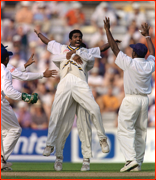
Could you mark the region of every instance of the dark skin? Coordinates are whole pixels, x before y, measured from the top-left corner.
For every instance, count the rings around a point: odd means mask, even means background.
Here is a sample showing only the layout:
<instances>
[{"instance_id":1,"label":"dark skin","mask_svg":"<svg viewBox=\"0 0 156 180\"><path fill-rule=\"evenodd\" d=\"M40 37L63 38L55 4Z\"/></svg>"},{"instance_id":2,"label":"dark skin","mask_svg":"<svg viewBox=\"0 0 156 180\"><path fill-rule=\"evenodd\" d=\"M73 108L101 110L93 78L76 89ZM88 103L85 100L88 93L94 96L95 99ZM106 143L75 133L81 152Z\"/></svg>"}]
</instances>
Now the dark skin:
<instances>
[{"instance_id":1,"label":"dark skin","mask_svg":"<svg viewBox=\"0 0 156 180\"><path fill-rule=\"evenodd\" d=\"M104 27L106 32L107 38L111 48L115 55L116 57L120 51L120 50L112 35L110 31L110 22L109 18L106 17L104 21ZM151 40L151 38L146 38L147 43L150 54L151 55L155 56L155 51L154 46ZM142 24L142 27L141 34L146 37L147 36L149 36L149 30L150 28L147 23L143 23L145 24ZM137 58L138 56L133 50L132 54L132 58Z\"/></svg>"},{"instance_id":2,"label":"dark skin","mask_svg":"<svg viewBox=\"0 0 156 180\"><path fill-rule=\"evenodd\" d=\"M155 56L155 49L150 37L146 38L147 43L150 54L151 55ZM149 32L150 26L146 23L145 23L140 26L142 27L141 34L146 37L147 36L149 36Z\"/></svg>"},{"instance_id":3,"label":"dark skin","mask_svg":"<svg viewBox=\"0 0 156 180\"><path fill-rule=\"evenodd\" d=\"M71 40L70 38L69 41L71 45L72 46L77 47L81 46L82 41L82 37L80 33L74 33ZM41 31L36 30L33 31L36 33L43 43L47 45L47 44L51 41L39 32ZM83 62L80 57L79 55L75 55L73 58L73 60L79 64L83 64ZM110 44L108 43L104 44L103 46L99 47L101 52L106 51L110 46ZM72 54L76 53L76 50L73 50L71 51L66 54L66 58L69 60L71 58ZM122 41L116 40L114 40L118 43L119 43Z\"/></svg>"},{"instance_id":4,"label":"dark skin","mask_svg":"<svg viewBox=\"0 0 156 180\"><path fill-rule=\"evenodd\" d=\"M9 61L9 57L10 56L6 57L5 61L1 64L4 64L6 68Z\"/></svg>"}]
</instances>

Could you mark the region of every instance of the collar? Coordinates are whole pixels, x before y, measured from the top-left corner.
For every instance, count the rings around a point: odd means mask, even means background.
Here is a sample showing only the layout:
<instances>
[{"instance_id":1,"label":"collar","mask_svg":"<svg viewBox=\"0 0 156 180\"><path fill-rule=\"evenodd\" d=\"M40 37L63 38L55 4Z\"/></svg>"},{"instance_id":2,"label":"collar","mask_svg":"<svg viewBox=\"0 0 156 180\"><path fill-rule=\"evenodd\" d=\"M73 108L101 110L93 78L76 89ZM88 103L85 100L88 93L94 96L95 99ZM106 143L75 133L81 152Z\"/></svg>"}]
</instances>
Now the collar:
<instances>
[{"instance_id":1,"label":"collar","mask_svg":"<svg viewBox=\"0 0 156 180\"><path fill-rule=\"evenodd\" d=\"M141 62L145 61L145 58L135 58L132 60L143 61Z\"/></svg>"},{"instance_id":2,"label":"collar","mask_svg":"<svg viewBox=\"0 0 156 180\"><path fill-rule=\"evenodd\" d=\"M70 51L74 50L78 50L82 47L73 47L70 45L67 46L67 47Z\"/></svg>"}]
</instances>

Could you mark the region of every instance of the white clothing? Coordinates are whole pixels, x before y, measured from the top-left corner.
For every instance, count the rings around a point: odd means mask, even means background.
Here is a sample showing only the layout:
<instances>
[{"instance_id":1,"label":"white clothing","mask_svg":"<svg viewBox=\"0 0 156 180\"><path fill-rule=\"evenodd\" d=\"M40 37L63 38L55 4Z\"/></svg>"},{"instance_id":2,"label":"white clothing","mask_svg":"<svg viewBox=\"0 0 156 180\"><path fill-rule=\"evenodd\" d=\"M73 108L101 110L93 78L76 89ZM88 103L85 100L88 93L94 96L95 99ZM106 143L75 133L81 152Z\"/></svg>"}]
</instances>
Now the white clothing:
<instances>
[{"instance_id":1,"label":"white clothing","mask_svg":"<svg viewBox=\"0 0 156 180\"><path fill-rule=\"evenodd\" d=\"M120 51L115 61L116 64L123 70L124 70L124 88L125 94L143 94L141 95L150 94L151 92L151 75L155 70L155 57L151 55L149 56L148 57L146 61L144 58L135 58L133 59L129 57L121 51Z\"/></svg>"},{"instance_id":2,"label":"white clothing","mask_svg":"<svg viewBox=\"0 0 156 180\"><path fill-rule=\"evenodd\" d=\"M116 17L113 11L112 10L108 10L106 11L102 9L104 8L101 7L100 7L96 8L96 9L93 13L91 17L91 20L95 21L99 27L103 27L103 21L105 17L109 17L111 21L111 24L116 23Z\"/></svg>"},{"instance_id":3,"label":"white clothing","mask_svg":"<svg viewBox=\"0 0 156 180\"><path fill-rule=\"evenodd\" d=\"M17 119L9 103L5 98L5 95L12 99L17 100L21 100L22 93L19 92L13 88L12 83L12 78L11 74L5 67L1 62L1 108L2 122L1 126L2 130L3 147L4 147L5 160L7 160L13 150L14 147L22 131L20 127Z\"/></svg>"},{"instance_id":4,"label":"white clothing","mask_svg":"<svg viewBox=\"0 0 156 180\"><path fill-rule=\"evenodd\" d=\"M141 166L144 157L146 145L147 126L148 118L148 98L145 94L145 96L141 95L126 95L122 102L119 112L118 119L118 130L117 135L120 145L121 150L124 156L126 161L133 160L137 160L138 164Z\"/></svg>"},{"instance_id":5,"label":"white clothing","mask_svg":"<svg viewBox=\"0 0 156 180\"><path fill-rule=\"evenodd\" d=\"M64 120L65 115L68 114L68 110L72 105L73 102L76 102L80 104L83 108L87 110L87 111L90 115L94 125L97 131L97 134L99 138L99 140L106 139L105 132L103 126L102 120L99 107L95 101L91 91L87 83L74 75L73 75L69 73L59 82L54 101L52 107L50 119L49 124L47 141L46 145L49 146L55 146L57 136L58 136L61 125ZM75 115L75 113L73 110L73 114ZM70 114L72 116L71 111Z\"/></svg>"},{"instance_id":6,"label":"white clothing","mask_svg":"<svg viewBox=\"0 0 156 180\"><path fill-rule=\"evenodd\" d=\"M128 24L132 24L131 23L133 20L136 21L136 24L138 28L140 28L142 23L145 23L146 22L146 18L145 13L140 12L140 13L136 15L132 12L130 14L129 12L126 16L126 21Z\"/></svg>"},{"instance_id":7,"label":"white clothing","mask_svg":"<svg viewBox=\"0 0 156 180\"><path fill-rule=\"evenodd\" d=\"M25 71L25 67L23 66L18 67L20 68L15 68L15 67L8 63L7 68L11 73L12 74L12 78L15 79L26 81L30 80L34 80L38 79L43 78L43 73L38 73L24 72Z\"/></svg>"},{"instance_id":8,"label":"white clothing","mask_svg":"<svg viewBox=\"0 0 156 180\"><path fill-rule=\"evenodd\" d=\"M126 161L136 160L140 167L143 162L146 144L147 125L148 117L148 106L149 102L147 94L151 93L151 84L150 84L152 72L154 72L155 66L155 57L151 55L146 60L143 58L136 58L132 59L122 52L120 51L117 56L115 62L124 72L124 84L125 96L120 107L118 118L118 130L117 135L120 145L121 150L124 156Z\"/></svg>"},{"instance_id":9,"label":"white clothing","mask_svg":"<svg viewBox=\"0 0 156 180\"><path fill-rule=\"evenodd\" d=\"M2 63L1 66L1 111L2 117L1 121L2 121L1 125L2 133L3 144L5 156L5 160L7 160L12 152L20 136L22 130L19 124L14 112L12 108L9 104L9 102L5 99L5 95L12 99L17 100L21 100L21 96L23 94L19 92L13 88L12 83L12 78L15 78L21 80L25 80L25 81L29 80L33 80L38 79L43 77L43 73L36 73L22 72L20 71L25 71L25 67L23 66L16 68L14 67L10 64L7 65L7 69Z\"/></svg>"},{"instance_id":10,"label":"white clothing","mask_svg":"<svg viewBox=\"0 0 156 180\"><path fill-rule=\"evenodd\" d=\"M93 98L93 96L86 81L87 79L82 77L79 73L75 74L71 69L78 71L79 69L71 64L69 72L67 69L62 69L62 68L67 60L60 60L60 56L58 59L54 57L54 59L59 68L59 62L60 64L60 71L65 71L63 76L58 86L54 101L52 108L51 115L49 123L47 146L55 146L56 142L56 151L57 149L56 155L60 155L63 149L65 141L71 129L71 124L74 120L75 114L76 113L74 110L70 110L70 107L74 108L73 103L77 102L83 107L81 112L85 112L83 108L87 109L87 110L91 115L94 124L97 129L97 133L100 139L106 139L105 133L103 128L101 115L98 106ZM85 158L91 158L91 136L90 138L91 131L88 136L85 128L85 131L79 134L80 135L80 139L82 143L82 153ZM65 52L71 51L67 47L55 42L56 41L50 41L47 48L53 54L67 53ZM90 56L90 61L92 64L92 69L94 60L91 56L86 54L87 58L84 56L83 65L79 65L85 73L87 70L86 66L86 62ZM87 125L82 126L77 123L79 132ZM85 138L89 140L87 144L89 144L89 150L87 155L88 148L85 141ZM99 48L96 48L90 51L96 51L100 52ZM82 50L83 48L78 51L81 51L80 56L84 55ZM89 125L88 130L91 129ZM65 138L58 138L58 136ZM66 123L66 132L65 129L65 125ZM62 55L62 58L66 57ZM89 119L87 119L86 124L87 123ZM83 118L83 116L78 119ZM63 126L62 123L65 123ZM59 147L62 145L62 148ZM80 114L80 112L77 113ZM58 109L59 106L59 111Z\"/></svg>"},{"instance_id":11,"label":"white clothing","mask_svg":"<svg viewBox=\"0 0 156 180\"><path fill-rule=\"evenodd\" d=\"M73 74L78 77L85 81L86 81L86 71L90 70L92 67L94 63L94 57L96 57L100 58L100 50L97 46L97 48L93 48L89 49L83 48L79 49L76 53L77 54L83 59L83 64L77 64L75 61L71 60L70 61L66 59L66 53L70 51L67 47L67 45L60 45L62 44L55 42L57 41L51 41L48 43L47 50L53 54L57 55L61 53L62 54L62 58L61 61L59 56L58 60L56 56L53 58L53 62L59 67L61 71L60 70L60 74L61 80L68 72L72 74ZM89 62L89 63L86 62L90 61ZM61 70L64 69L63 71Z\"/></svg>"},{"instance_id":12,"label":"white clothing","mask_svg":"<svg viewBox=\"0 0 156 180\"><path fill-rule=\"evenodd\" d=\"M21 100L22 93L19 92L13 88L12 83L12 77L11 73L7 70L3 64L1 62L1 104L8 104L5 98L5 94L6 95L10 98L16 100Z\"/></svg>"}]
</instances>

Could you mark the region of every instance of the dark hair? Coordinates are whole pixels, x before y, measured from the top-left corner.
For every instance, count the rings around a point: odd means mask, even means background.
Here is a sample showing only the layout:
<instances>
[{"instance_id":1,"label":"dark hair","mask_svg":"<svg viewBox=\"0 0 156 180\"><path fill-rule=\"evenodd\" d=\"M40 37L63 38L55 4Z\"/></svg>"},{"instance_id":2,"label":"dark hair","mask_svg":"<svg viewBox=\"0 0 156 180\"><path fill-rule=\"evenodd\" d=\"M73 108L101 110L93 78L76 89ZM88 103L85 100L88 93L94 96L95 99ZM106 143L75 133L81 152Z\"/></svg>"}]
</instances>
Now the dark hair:
<instances>
[{"instance_id":1,"label":"dark hair","mask_svg":"<svg viewBox=\"0 0 156 180\"><path fill-rule=\"evenodd\" d=\"M83 35L81 31L76 29L76 30L71 31L69 34L69 39L72 39L73 34L78 33L82 34L81 35L82 38L83 36Z\"/></svg>"}]
</instances>

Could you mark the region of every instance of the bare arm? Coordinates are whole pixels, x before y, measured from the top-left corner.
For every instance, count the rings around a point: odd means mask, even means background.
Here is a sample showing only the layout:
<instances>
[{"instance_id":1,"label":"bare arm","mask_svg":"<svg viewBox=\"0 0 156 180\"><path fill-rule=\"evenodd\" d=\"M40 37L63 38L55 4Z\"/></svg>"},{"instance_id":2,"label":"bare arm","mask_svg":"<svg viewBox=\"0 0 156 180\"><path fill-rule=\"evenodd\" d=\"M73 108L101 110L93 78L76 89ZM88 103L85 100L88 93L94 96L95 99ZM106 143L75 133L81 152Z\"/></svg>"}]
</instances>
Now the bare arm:
<instances>
[{"instance_id":1,"label":"bare arm","mask_svg":"<svg viewBox=\"0 0 156 180\"><path fill-rule=\"evenodd\" d=\"M110 23L109 18L105 18L104 23L104 27L106 31L107 38L110 46L115 55L117 56L120 51L120 50L112 35L110 31Z\"/></svg>"},{"instance_id":2,"label":"bare arm","mask_svg":"<svg viewBox=\"0 0 156 180\"><path fill-rule=\"evenodd\" d=\"M104 44L104 45L99 47L101 52L105 51L110 48L110 45L111 44L108 43ZM116 43L120 43L122 41L118 40L115 40Z\"/></svg>"},{"instance_id":3,"label":"bare arm","mask_svg":"<svg viewBox=\"0 0 156 180\"><path fill-rule=\"evenodd\" d=\"M49 39L45 37L42 33L36 30L34 30L34 31L41 40L43 43L47 45L50 41Z\"/></svg>"},{"instance_id":4,"label":"bare arm","mask_svg":"<svg viewBox=\"0 0 156 180\"><path fill-rule=\"evenodd\" d=\"M155 49L153 44L149 35L149 31L150 27L147 23L145 23L140 26L142 26L142 30L140 30L141 34L144 36L145 36L147 43L150 54L151 55L155 56Z\"/></svg>"}]
</instances>

